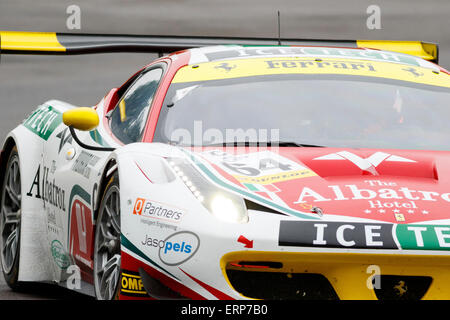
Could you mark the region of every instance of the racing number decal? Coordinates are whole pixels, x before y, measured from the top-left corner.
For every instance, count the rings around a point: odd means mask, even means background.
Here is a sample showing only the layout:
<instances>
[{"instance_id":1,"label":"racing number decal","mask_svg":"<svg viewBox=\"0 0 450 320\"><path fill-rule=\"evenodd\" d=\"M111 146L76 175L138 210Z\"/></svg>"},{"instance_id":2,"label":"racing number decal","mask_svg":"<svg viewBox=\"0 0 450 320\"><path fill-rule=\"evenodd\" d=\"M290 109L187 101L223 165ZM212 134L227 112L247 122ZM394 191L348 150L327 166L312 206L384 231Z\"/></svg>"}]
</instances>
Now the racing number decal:
<instances>
[{"instance_id":1,"label":"racing number decal","mask_svg":"<svg viewBox=\"0 0 450 320\"><path fill-rule=\"evenodd\" d=\"M279 169L279 171L288 171L292 169L290 165L281 163L273 159L269 158L264 158L260 160L258 165L257 163L257 168L253 167L249 167L242 163L232 162L222 162L222 165L231 170L236 172L236 173L244 175L253 177L261 175L265 171L275 170Z\"/></svg>"},{"instance_id":2,"label":"racing number decal","mask_svg":"<svg viewBox=\"0 0 450 320\"><path fill-rule=\"evenodd\" d=\"M78 199L73 202L71 209L70 248L70 252L77 262L79 262L91 268L93 267L91 256L92 256L92 231L93 227L92 220L92 210ZM80 267L82 266L77 263Z\"/></svg>"},{"instance_id":3,"label":"racing number decal","mask_svg":"<svg viewBox=\"0 0 450 320\"><path fill-rule=\"evenodd\" d=\"M77 225L78 233L79 248L80 252L84 253L85 255L87 252L87 238L86 223L85 206L78 201L75 201L74 205L75 207Z\"/></svg>"},{"instance_id":4,"label":"racing number decal","mask_svg":"<svg viewBox=\"0 0 450 320\"><path fill-rule=\"evenodd\" d=\"M75 185L72 189L70 199L70 231L69 235L70 243L70 253L76 262L78 266L82 269L87 267L91 269L93 268L92 254L93 248L93 223L92 210L90 206L91 202L91 196L79 186Z\"/></svg>"},{"instance_id":5,"label":"racing number decal","mask_svg":"<svg viewBox=\"0 0 450 320\"><path fill-rule=\"evenodd\" d=\"M274 184L276 183L308 177L317 176L314 172L306 167L298 163L271 151L266 151L236 155L229 154L220 150L214 150L202 153L203 157L210 162L218 164L220 168L233 177L248 189L252 191L259 191L263 185L264 189L268 188L273 192L279 192L278 188Z\"/></svg>"}]
</instances>

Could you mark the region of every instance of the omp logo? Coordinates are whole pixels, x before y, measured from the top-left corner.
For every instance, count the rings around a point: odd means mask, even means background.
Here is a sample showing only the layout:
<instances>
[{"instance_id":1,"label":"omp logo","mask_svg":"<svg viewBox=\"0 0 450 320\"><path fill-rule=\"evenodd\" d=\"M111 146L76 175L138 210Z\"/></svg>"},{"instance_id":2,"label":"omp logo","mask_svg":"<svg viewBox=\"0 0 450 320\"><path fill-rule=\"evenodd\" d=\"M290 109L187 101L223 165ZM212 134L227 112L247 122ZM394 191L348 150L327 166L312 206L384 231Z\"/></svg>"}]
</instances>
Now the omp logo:
<instances>
[{"instance_id":1,"label":"omp logo","mask_svg":"<svg viewBox=\"0 0 450 320\"><path fill-rule=\"evenodd\" d=\"M142 198L137 198L133 210L133 214L174 222L179 222L186 213L182 210L174 207L170 207L164 204L155 201Z\"/></svg>"},{"instance_id":2,"label":"omp logo","mask_svg":"<svg viewBox=\"0 0 450 320\"><path fill-rule=\"evenodd\" d=\"M146 292L142 282L141 278L137 272L128 271L126 270L122 270L121 287L121 294L124 295L138 297L142 297L147 296L147 292Z\"/></svg>"},{"instance_id":3,"label":"omp logo","mask_svg":"<svg viewBox=\"0 0 450 320\"><path fill-rule=\"evenodd\" d=\"M400 162L417 162L412 160L402 157L381 152L377 152L366 158L359 157L359 156L347 151L342 151L340 152L334 153L312 159L315 160L347 160L351 162L362 170L372 173L374 175L378 174L375 168L380 164L385 161Z\"/></svg>"}]
</instances>

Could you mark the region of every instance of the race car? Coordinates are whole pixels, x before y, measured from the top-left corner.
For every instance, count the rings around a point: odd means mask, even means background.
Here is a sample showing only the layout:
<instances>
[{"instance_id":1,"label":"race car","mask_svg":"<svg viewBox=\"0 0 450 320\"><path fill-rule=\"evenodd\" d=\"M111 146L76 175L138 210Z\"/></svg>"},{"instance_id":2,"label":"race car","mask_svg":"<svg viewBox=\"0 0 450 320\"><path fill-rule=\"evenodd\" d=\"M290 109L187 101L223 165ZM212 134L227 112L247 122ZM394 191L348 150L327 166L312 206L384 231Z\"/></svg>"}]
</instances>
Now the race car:
<instances>
[{"instance_id":1,"label":"race car","mask_svg":"<svg viewBox=\"0 0 450 320\"><path fill-rule=\"evenodd\" d=\"M6 284L16 291L29 282L51 282L104 300L119 299L450 299L450 126L450 72L437 65L437 45L419 42L371 41L336 41L275 39L144 37L42 33L0 32L2 53L71 54L119 51L178 52L163 55L137 72L119 88L114 88L94 107L79 107L53 99L40 105L6 136L1 153L1 262Z\"/></svg>"}]
</instances>

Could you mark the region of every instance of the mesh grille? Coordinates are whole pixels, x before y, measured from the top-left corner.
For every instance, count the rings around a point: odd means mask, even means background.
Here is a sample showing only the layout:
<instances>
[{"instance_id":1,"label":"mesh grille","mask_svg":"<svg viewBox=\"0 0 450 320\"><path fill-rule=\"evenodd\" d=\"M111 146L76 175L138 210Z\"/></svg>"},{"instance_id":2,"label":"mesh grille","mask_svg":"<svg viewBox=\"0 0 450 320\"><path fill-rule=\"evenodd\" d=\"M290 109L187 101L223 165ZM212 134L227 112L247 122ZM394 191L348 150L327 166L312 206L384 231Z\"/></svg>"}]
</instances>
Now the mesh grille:
<instances>
[{"instance_id":1,"label":"mesh grille","mask_svg":"<svg viewBox=\"0 0 450 320\"><path fill-rule=\"evenodd\" d=\"M249 298L273 300L338 300L338 297L328 280L322 274L304 273L265 272L233 270L229 269L227 273L228 278L233 288L241 294Z\"/></svg>"}]
</instances>

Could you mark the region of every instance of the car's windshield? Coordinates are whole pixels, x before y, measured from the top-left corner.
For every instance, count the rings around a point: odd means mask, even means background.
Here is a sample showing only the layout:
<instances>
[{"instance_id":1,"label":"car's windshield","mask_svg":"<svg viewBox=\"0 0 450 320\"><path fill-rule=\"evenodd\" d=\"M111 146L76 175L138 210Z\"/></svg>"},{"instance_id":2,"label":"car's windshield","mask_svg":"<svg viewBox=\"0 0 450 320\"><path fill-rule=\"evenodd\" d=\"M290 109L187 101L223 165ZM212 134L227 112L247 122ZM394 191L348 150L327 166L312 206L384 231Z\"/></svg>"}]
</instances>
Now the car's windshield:
<instances>
[{"instance_id":1,"label":"car's windshield","mask_svg":"<svg viewBox=\"0 0 450 320\"><path fill-rule=\"evenodd\" d=\"M239 78L177 83L171 85L165 99L156 130L155 141L169 142L185 145L204 145L248 141L276 141L317 146L358 148L380 148L442 150L450 150L450 89L446 88L384 78L338 75L292 74L243 77Z\"/></svg>"}]
</instances>

